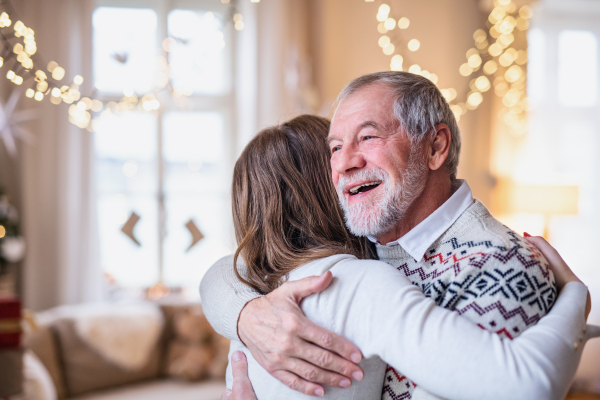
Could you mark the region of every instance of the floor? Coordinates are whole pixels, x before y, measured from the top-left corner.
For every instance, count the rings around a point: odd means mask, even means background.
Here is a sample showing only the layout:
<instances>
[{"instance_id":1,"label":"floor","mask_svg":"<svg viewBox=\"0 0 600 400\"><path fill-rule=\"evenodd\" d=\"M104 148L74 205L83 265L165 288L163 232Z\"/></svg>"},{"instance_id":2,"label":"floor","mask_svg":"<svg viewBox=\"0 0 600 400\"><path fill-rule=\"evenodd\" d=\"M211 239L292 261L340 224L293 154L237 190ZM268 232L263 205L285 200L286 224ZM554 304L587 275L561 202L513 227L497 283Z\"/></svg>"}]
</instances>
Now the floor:
<instances>
[{"instance_id":1,"label":"floor","mask_svg":"<svg viewBox=\"0 0 600 400\"><path fill-rule=\"evenodd\" d=\"M158 380L155 381L96 392L70 399L68 400L174 400L219 400L223 391L225 390L225 381L205 381L197 383L189 383L171 380Z\"/></svg>"}]
</instances>

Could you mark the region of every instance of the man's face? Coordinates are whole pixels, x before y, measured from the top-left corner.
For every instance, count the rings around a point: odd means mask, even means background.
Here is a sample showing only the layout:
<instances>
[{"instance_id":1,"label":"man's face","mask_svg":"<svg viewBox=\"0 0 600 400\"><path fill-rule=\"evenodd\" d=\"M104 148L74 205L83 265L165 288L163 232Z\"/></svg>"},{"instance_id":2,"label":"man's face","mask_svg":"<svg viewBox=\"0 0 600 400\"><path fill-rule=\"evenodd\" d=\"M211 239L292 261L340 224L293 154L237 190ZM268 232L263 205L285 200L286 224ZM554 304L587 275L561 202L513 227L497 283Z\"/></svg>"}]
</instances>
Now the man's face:
<instances>
[{"instance_id":1,"label":"man's face","mask_svg":"<svg viewBox=\"0 0 600 400\"><path fill-rule=\"evenodd\" d=\"M421 146L413 145L407 135L401 129L393 111L394 96L388 87L382 84L373 84L359 90L342 101L339 105L332 121L329 137L331 156L332 177L345 213L348 227L353 234L360 236L380 236L391 231L398 221L402 219L408 208L424 189L428 169Z\"/></svg>"}]
</instances>

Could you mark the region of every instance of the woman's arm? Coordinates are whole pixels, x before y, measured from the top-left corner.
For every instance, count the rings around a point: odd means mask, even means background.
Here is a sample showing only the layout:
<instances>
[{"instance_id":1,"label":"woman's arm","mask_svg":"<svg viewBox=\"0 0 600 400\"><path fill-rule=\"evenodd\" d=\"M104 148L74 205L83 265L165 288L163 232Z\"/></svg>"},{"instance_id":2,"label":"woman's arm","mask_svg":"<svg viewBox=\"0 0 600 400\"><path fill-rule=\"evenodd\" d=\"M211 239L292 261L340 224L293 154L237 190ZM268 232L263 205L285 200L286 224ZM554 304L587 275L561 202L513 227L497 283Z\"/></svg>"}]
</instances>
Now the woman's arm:
<instances>
[{"instance_id":1,"label":"woman's arm","mask_svg":"<svg viewBox=\"0 0 600 400\"><path fill-rule=\"evenodd\" d=\"M330 269L335 279L328 290L305 299L302 308L310 319L341 334L357 345L366 357L377 355L428 391L449 399L562 399L578 365L584 340L585 320L584 315L587 291L582 283L569 283L563 290L551 312L538 323L513 341L503 340L497 335L481 329L456 313L437 306L395 269L380 262L348 259L337 263ZM319 274L324 270L302 271L307 274Z\"/></svg>"}]
</instances>

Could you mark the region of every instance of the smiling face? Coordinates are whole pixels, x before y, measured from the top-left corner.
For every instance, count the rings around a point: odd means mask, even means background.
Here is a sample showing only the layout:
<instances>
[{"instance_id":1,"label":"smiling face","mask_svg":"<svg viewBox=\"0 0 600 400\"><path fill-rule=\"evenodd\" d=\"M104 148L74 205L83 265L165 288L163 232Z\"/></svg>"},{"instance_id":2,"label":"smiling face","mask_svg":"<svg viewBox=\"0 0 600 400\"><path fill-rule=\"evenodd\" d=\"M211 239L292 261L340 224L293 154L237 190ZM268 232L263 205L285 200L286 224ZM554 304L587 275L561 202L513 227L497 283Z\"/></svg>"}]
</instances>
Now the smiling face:
<instances>
[{"instance_id":1,"label":"smiling face","mask_svg":"<svg viewBox=\"0 0 600 400\"><path fill-rule=\"evenodd\" d=\"M393 112L394 95L386 84L376 83L360 89L340 102L333 119L328 140L331 152L332 177L337 189L340 201L345 213L347 225L351 232L358 236L370 236L379 237L391 231L402 218L415 199L422 193L426 183L428 169L425 154L422 147L412 143L400 126Z\"/></svg>"}]
</instances>

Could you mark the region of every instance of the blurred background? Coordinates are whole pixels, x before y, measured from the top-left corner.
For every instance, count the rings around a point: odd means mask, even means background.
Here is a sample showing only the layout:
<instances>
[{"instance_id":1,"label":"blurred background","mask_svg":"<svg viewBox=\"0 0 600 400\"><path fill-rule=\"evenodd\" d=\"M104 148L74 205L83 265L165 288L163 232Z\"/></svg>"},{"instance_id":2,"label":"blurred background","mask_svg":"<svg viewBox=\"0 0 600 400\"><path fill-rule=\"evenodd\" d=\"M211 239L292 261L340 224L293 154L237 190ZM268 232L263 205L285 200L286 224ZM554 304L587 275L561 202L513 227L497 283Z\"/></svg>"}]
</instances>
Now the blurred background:
<instances>
[{"instance_id":1,"label":"blurred background","mask_svg":"<svg viewBox=\"0 0 600 400\"><path fill-rule=\"evenodd\" d=\"M600 304L600 267L594 255L600 240L600 67L599 62L600 0L385 0L1 0L0 5L1 60L0 79L0 247L0 294L19 296L28 310L41 311L63 305L133 299L198 301L198 284L211 263L235 250L230 211L230 184L233 164L246 143L258 130L306 112L331 117L333 100L349 81L363 74L390 69L418 73L436 82L458 118L464 142L458 176L468 181L476 197L510 228L547 237L590 289L594 304ZM600 342L588 343L575 384L575 389L600 394ZM593 307L589 322L600 324L600 307Z\"/></svg>"}]
</instances>

